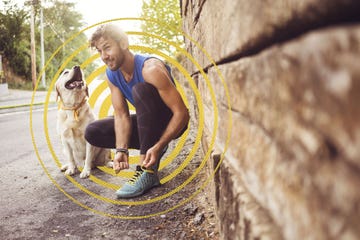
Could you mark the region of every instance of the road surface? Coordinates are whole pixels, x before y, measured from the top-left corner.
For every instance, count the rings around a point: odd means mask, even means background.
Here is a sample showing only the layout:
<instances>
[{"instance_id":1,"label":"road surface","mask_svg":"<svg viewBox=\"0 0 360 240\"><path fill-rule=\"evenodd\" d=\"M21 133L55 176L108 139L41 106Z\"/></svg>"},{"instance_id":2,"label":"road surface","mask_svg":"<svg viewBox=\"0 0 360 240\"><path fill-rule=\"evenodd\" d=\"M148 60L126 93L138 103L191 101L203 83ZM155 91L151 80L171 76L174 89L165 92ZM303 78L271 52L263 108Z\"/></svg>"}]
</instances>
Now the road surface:
<instances>
[{"instance_id":1,"label":"road surface","mask_svg":"<svg viewBox=\"0 0 360 240\"><path fill-rule=\"evenodd\" d=\"M212 205L207 205L208 196L203 192L191 199L192 194L201 186L203 180L201 174L179 192L154 203L145 202L174 190L180 183L188 179L198 165L200 161L193 161L177 177L139 199L129 200L139 202L144 201L144 204L132 205L128 202L122 204L116 201L114 190L97 183L89 179L80 179L78 175L68 179L60 172L55 160L63 161L60 140L55 132L56 118L56 108L48 109L45 121L43 108L35 109L30 116L29 108L20 111L0 113L0 195L0 239L149 239L218 239ZM99 179L117 185L122 183L121 179L96 169L93 175ZM185 158L194 141L189 139L176 159ZM190 200L178 207L173 208L185 199ZM86 189L94 193L95 197L86 193ZM175 160L173 165L180 165ZM76 186L77 182L81 187Z\"/></svg>"}]
</instances>

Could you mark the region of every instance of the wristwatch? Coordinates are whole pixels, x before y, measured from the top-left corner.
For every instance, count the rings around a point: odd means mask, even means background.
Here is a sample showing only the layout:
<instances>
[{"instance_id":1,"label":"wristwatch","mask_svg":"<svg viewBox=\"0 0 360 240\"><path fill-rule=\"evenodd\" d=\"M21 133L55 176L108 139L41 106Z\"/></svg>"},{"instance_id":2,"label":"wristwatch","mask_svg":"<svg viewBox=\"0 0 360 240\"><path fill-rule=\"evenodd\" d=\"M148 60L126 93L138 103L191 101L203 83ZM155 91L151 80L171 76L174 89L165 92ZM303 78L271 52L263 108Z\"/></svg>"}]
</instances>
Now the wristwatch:
<instances>
[{"instance_id":1,"label":"wristwatch","mask_svg":"<svg viewBox=\"0 0 360 240\"><path fill-rule=\"evenodd\" d=\"M120 152L124 153L128 156L129 156L129 152L127 148L116 148L116 153Z\"/></svg>"}]
</instances>

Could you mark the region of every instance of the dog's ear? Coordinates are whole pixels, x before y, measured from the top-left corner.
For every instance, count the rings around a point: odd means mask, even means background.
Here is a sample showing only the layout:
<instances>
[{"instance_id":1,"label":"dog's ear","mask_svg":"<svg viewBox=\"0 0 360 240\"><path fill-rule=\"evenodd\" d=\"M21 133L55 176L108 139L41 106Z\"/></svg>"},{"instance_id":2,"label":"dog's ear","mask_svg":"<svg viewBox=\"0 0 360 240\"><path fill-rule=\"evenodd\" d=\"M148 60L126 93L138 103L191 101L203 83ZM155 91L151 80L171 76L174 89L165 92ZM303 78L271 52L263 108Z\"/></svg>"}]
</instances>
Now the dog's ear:
<instances>
[{"instance_id":1,"label":"dog's ear","mask_svg":"<svg viewBox=\"0 0 360 240\"><path fill-rule=\"evenodd\" d=\"M55 86L56 91L55 100L57 103L58 101L59 96L61 98L58 88Z\"/></svg>"},{"instance_id":2,"label":"dog's ear","mask_svg":"<svg viewBox=\"0 0 360 240\"><path fill-rule=\"evenodd\" d=\"M63 71L60 75L55 83L55 91L56 89L55 101L58 102L58 101L59 96L61 100L61 97L57 84L60 78L61 78L65 71L67 71L67 69L63 70Z\"/></svg>"},{"instance_id":3,"label":"dog's ear","mask_svg":"<svg viewBox=\"0 0 360 240\"><path fill-rule=\"evenodd\" d=\"M86 94L88 98L89 96L88 85L87 87L86 85Z\"/></svg>"}]
</instances>

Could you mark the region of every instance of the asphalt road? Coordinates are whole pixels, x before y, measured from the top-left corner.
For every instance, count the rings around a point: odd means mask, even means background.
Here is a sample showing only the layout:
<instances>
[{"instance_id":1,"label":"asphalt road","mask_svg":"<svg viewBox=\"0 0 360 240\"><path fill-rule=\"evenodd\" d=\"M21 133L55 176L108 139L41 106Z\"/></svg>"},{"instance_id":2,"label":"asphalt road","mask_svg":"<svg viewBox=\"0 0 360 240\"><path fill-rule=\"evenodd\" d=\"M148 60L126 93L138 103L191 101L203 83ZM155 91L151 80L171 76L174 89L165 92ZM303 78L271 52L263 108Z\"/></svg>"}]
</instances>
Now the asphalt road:
<instances>
[{"instance_id":1,"label":"asphalt road","mask_svg":"<svg viewBox=\"0 0 360 240\"><path fill-rule=\"evenodd\" d=\"M54 159L58 158L62 161L60 138L55 133L56 119L56 112L54 108L48 111L46 117L42 108L36 109L30 114L29 108L13 112L0 113L0 239L4 240L9 239L197 239L211 237L216 239L213 211L210 205L203 207L205 199L202 195L172 210L168 211L182 201L190 197L201 183L201 179L193 180L186 188L158 202L132 205L131 201L123 203L115 202L114 189L102 186L89 179L81 179L77 176L67 179L59 170ZM193 171L192 167L199 166L195 160L173 180L159 188L153 189L149 194L133 201L145 202L172 190L191 175ZM96 169L94 175L98 178L111 184L122 184L119 179ZM194 141L190 139L176 159L180 160L186 157ZM206 219L194 225L194 218L199 217L199 213ZM94 198L87 193L86 189L98 196ZM84 192L76 183L85 188ZM180 163L173 162L175 167Z\"/></svg>"}]
</instances>

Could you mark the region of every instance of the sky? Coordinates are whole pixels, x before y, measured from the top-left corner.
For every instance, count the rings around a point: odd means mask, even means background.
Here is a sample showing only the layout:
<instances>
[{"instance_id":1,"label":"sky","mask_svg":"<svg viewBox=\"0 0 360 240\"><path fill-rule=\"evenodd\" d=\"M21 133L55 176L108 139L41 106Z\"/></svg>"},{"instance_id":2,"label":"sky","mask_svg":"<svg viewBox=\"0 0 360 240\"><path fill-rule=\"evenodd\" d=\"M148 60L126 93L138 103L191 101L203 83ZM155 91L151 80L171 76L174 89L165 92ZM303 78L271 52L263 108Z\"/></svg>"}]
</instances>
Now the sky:
<instances>
[{"instance_id":1,"label":"sky","mask_svg":"<svg viewBox=\"0 0 360 240\"><path fill-rule=\"evenodd\" d=\"M140 17L141 13L142 5L143 0L65 0L63 1L75 3L75 10L82 14L83 18L83 22L85 23L84 29L90 27L92 27L85 31L84 32L88 39L96 29L95 24L105 21L118 18L136 18ZM136 20L118 20L111 22L118 25L125 31L137 31L141 30L140 26L142 21ZM23 3L30 0L12 0L14 2L21 8L25 5ZM134 43L137 42L138 39L134 37L130 37L130 41ZM48 1L46 0L41 0L44 6ZM1 9L3 3L1 0L0 5Z\"/></svg>"},{"instance_id":2,"label":"sky","mask_svg":"<svg viewBox=\"0 0 360 240\"><path fill-rule=\"evenodd\" d=\"M115 18L132 17L139 17L141 12L142 0L83 0L74 1L79 12L81 12L84 18L86 23L89 25L95 24L102 21L111 19Z\"/></svg>"},{"instance_id":3,"label":"sky","mask_svg":"<svg viewBox=\"0 0 360 240\"><path fill-rule=\"evenodd\" d=\"M75 9L83 15L83 19L86 24L85 28L86 27L90 26L103 21L118 18L139 17L141 13L142 1L144 0L66 0L67 2L71 2L75 3ZM125 31L130 30L134 30L139 27L138 21L116 21ZM11 0L17 3L19 7L25 6L24 5L25 0ZM89 32L85 32L86 36L92 34L90 29ZM45 3L46 3L46 0L41 0Z\"/></svg>"},{"instance_id":4,"label":"sky","mask_svg":"<svg viewBox=\"0 0 360 240\"><path fill-rule=\"evenodd\" d=\"M82 0L78 0L76 1L72 1L76 3L76 9L82 14L87 26L91 26L97 23L107 20L118 18L139 17L141 13L142 1L143 0ZM139 21L127 21L123 20L121 21L116 21L125 31L138 29L139 25ZM92 30L89 30L90 33L85 32L86 35L90 34Z\"/></svg>"}]
</instances>

